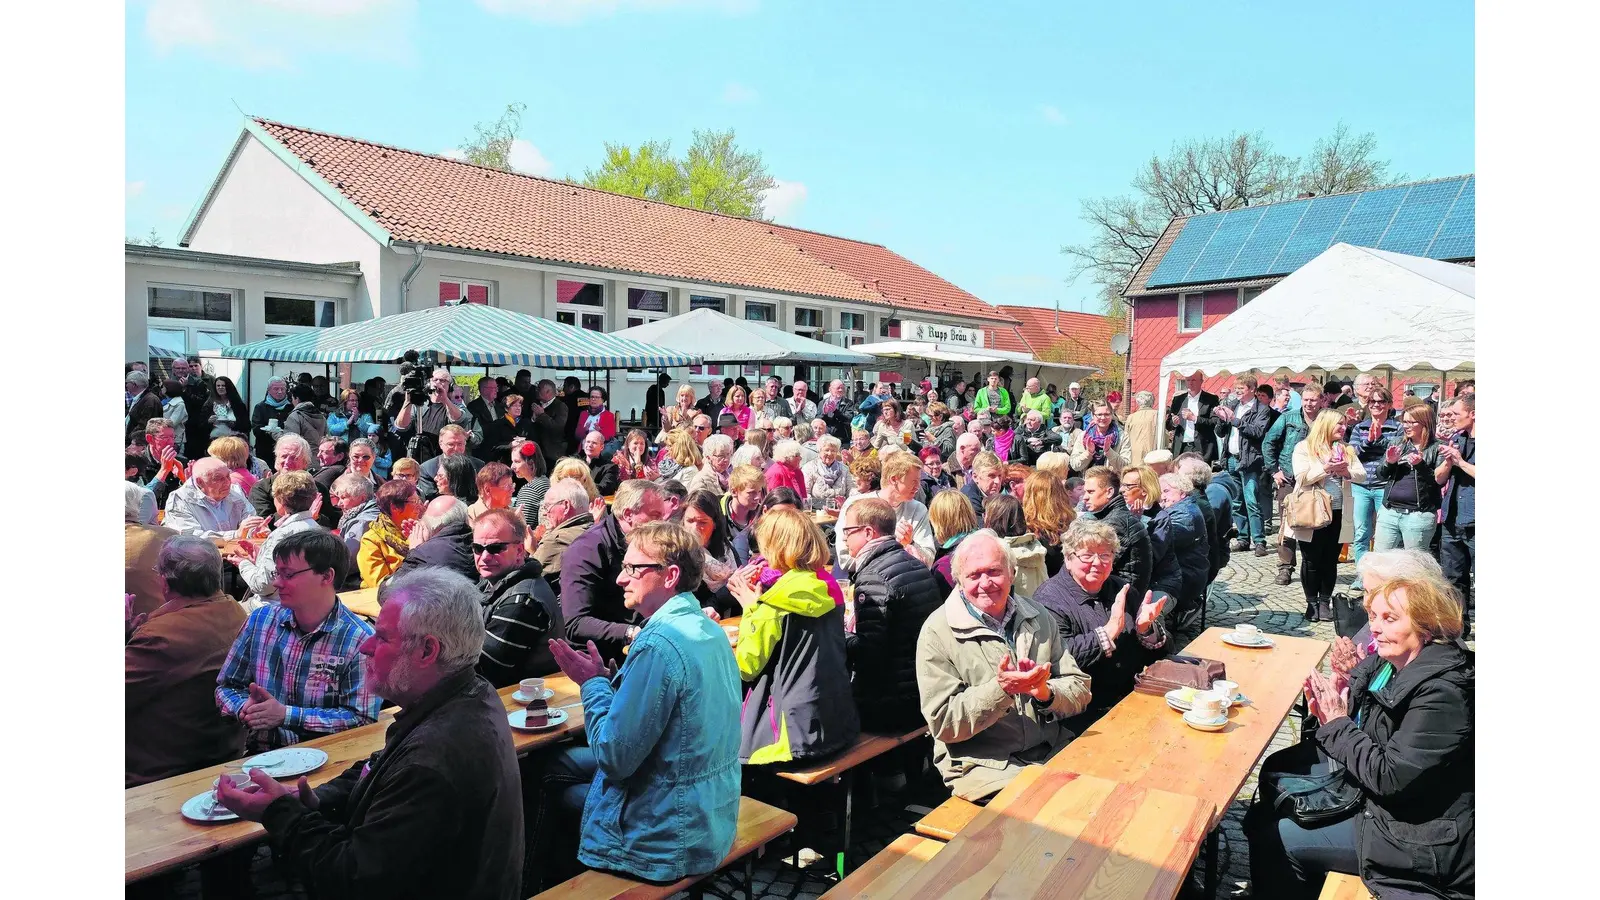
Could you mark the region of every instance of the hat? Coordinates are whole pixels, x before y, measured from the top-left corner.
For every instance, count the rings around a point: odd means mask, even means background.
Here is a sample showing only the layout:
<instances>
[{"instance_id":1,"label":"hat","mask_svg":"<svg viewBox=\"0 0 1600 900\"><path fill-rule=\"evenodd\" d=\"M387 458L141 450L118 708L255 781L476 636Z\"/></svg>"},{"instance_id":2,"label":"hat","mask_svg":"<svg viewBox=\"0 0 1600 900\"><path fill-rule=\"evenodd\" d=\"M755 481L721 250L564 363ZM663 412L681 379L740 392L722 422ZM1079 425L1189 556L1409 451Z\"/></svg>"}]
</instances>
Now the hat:
<instances>
[{"instance_id":1,"label":"hat","mask_svg":"<svg viewBox=\"0 0 1600 900\"><path fill-rule=\"evenodd\" d=\"M1169 449L1156 449L1146 453L1143 459L1144 465L1155 465L1169 463L1173 460L1173 455Z\"/></svg>"},{"instance_id":2,"label":"hat","mask_svg":"<svg viewBox=\"0 0 1600 900\"><path fill-rule=\"evenodd\" d=\"M1081 387L1079 383L1075 381L1069 384L1069 390L1081 390Z\"/></svg>"},{"instance_id":3,"label":"hat","mask_svg":"<svg viewBox=\"0 0 1600 900\"><path fill-rule=\"evenodd\" d=\"M725 412L718 415L717 427L718 429L730 427L739 427L738 420L734 414Z\"/></svg>"}]
</instances>

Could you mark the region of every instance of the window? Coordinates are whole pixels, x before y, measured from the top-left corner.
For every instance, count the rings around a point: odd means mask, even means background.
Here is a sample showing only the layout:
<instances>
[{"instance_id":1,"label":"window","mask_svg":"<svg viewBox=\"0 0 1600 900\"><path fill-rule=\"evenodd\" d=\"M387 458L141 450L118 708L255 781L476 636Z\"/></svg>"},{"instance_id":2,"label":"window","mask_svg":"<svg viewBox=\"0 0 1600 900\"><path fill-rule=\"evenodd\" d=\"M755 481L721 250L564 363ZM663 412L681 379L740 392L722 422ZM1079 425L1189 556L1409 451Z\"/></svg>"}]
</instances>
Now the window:
<instances>
[{"instance_id":1,"label":"window","mask_svg":"<svg viewBox=\"0 0 1600 900\"><path fill-rule=\"evenodd\" d=\"M898 339L901 335L901 322L896 318L884 318L880 320L880 337L894 339Z\"/></svg>"},{"instance_id":2,"label":"window","mask_svg":"<svg viewBox=\"0 0 1600 900\"><path fill-rule=\"evenodd\" d=\"M777 323L776 304L747 301L745 305L744 319L751 321Z\"/></svg>"},{"instance_id":3,"label":"window","mask_svg":"<svg viewBox=\"0 0 1600 900\"><path fill-rule=\"evenodd\" d=\"M156 318L194 319L208 321L231 322L234 293L228 290L164 287L151 286L149 290L148 317Z\"/></svg>"},{"instance_id":4,"label":"window","mask_svg":"<svg viewBox=\"0 0 1600 900\"><path fill-rule=\"evenodd\" d=\"M488 305L490 296L490 284L483 282L454 279L450 280L441 280L439 284L439 305L460 301Z\"/></svg>"},{"instance_id":5,"label":"window","mask_svg":"<svg viewBox=\"0 0 1600 900\"><path fill-rule=\"evenodd\" d=\"M866 331L865 315L860 313L841 312L840 317L840 330L862 332Z\"/></svg>"},{"instance_id":6,"label":"window","mask_svg":"<svg viewBox=\"0 0 1600 900\"><path fill-rule=\"evenodd\" d=\"M816 329L821 327L821 310L799 307L795 307L794 312L794 325L800 328Z\"/></svg>"},{"instance_id":7,"label":"window","mask_svg":"<svg viewBox=\"0 0 1600 900\"><path fill-rule=\"evenodd\" d=\"M1178 332L1183 333L1198 332L1202 330L1203 324L1203 294L1180 294L1178 302Z\"/></svg>"},{"instance_id":8,"label":"window","mask_svg":"<svg viewBox=\"0 0 1600 900\"><path fill-rule=\"evenodd\" d=\"M557 280L557 319L559 323L594 331L605 332L605 320L603 290L602 284Z\"/></svg>"},{"instance_id":9,"label":"window","mask_svg":"<svg viewBox=\"0 0 1600 900\"><path fill-rule=\"evenodd\" d=\"M1241 288L1239 294L1239 305L1241 308L1265 292L1266 288Z\"/></svg>"},{"instance_id":10,"label":"window","mask_svg":"<svg viewBox=\"0 0 1600 900\"><path fill-rule=\"evenodd\" d=\"M726 300L724 297L707 295L690 294L690 310L706 308L725 313Z\"/></svg>"},{"instance_id":11,"label":"window","mask_svg":"<svg viewBox=\"0 0 1600 900\"><path fill-rule=\"evenodd\" d=\"M269 326L286 326L312 328L330 328L336 324L336 301L286 297L266 296L264 303L264 325Z\"/></svg>"},{"instance_id":12,"label":"window","mask_svg":"<svg viewBox=\"0 0 1600 900\"><path fill-rule=\"evenodd\" d=\"M628 288L628 299L627 328L665 318L668 312L668 292L664 290Z\"/></svg>"}]
</instances>

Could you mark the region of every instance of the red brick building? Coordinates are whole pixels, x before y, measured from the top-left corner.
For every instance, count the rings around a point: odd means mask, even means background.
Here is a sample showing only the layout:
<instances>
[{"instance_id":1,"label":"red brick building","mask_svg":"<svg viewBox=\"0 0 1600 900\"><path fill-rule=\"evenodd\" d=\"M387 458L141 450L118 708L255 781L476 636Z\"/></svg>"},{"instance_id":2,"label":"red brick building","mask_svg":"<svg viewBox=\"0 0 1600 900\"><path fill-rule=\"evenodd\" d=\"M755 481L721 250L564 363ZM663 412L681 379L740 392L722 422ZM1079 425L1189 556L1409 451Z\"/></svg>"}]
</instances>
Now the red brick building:
<instances>
[{"instance_id":1,"label":"red brick building","mask_svg":"<svg viewBox=\"0 0 1600 900\"><path fill-rule=\"evenodd\" d=\"M1148 390L1158 394L1160 360L1247 303L1337 242L1468 264L1475 260L1475 176L1468 175L1348 193L1298 199L1172 219L1121 293L1130 306L1130 391ZM1205 389L1219 393L1233 385L1234 375L1208 377Z\"/></svg>"}]
</instances>

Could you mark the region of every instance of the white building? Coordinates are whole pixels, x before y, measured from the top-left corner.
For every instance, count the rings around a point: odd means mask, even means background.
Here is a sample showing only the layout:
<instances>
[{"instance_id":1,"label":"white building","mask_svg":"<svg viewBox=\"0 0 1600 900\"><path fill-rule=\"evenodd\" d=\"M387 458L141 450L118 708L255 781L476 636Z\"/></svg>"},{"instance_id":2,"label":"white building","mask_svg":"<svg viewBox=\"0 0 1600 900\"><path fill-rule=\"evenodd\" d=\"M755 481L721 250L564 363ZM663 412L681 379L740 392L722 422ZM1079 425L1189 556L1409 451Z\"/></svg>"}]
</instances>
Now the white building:
<instances>
[{"instance_id":1,"label":"white building","mask_svg":"<svg viewBox=\"0 0 1600 900\"><path fill-rule=\"evenodd\" d=\"M146 343L175 342L168 319L145 318L151 307L135 298L135 286L224 287L238 297L229 321L235 341L414 310L450 301L481 302L606 332L705 306L843 345L899 336L903 321L963 329L975 343L1017 324L1012 317L882 246L766 223L683 208L256 119L249 120L179 240L200 266L217 265L213 278L175 277L169 272L145 272L129 247L129 359ZM284 297L329 301L311 326L279 326L278 302L267 319L268 285L242 279L247 268L261 277L283 277ZM651 372L612 372L613 408L624 414L640 406ZM707 367L702 371L671 371L674 381L762 375L774 367ZM220 331L186 320L189 353L220 339ZM392 366L355 366L354 378L395 374ZM247 389L251 399L261 396L265 379L252 377ZM801 367L798 376L816 380L834 373ZM793 377L792 367L778 367L776 374ZM308 280L290 289L291 275ZM536 371L535 378L567 374Z\"/></svg>"}]
</instances>

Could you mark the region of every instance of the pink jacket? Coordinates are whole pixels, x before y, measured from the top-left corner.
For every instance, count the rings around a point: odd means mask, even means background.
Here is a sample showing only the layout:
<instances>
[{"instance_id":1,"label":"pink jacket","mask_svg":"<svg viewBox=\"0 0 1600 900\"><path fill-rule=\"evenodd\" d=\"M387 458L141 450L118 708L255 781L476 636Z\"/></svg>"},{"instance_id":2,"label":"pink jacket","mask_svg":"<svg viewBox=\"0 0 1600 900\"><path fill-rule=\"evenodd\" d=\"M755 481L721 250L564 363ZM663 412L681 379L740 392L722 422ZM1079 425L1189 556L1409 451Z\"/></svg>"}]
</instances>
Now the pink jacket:
<instances>
[{"instance_id":1,"label":"pink jacket","mask_svg":"<svg viewBox=\"0 0 1600 900\"><path fill-rule=\"evenodd\" d=\"M805 480L800 468L778 463L774 463L765 470L766 487L770 491L780 486L793 489L801 500L806 500L807 494Z\"/></svg>"}]
</instances>

